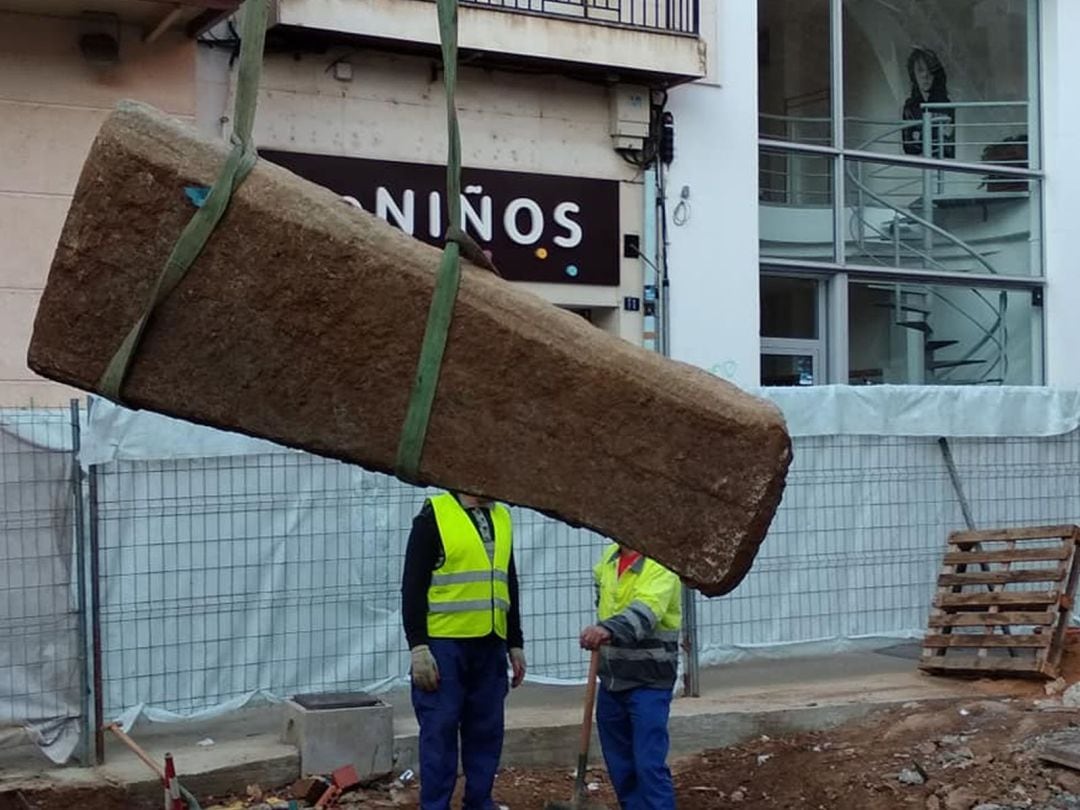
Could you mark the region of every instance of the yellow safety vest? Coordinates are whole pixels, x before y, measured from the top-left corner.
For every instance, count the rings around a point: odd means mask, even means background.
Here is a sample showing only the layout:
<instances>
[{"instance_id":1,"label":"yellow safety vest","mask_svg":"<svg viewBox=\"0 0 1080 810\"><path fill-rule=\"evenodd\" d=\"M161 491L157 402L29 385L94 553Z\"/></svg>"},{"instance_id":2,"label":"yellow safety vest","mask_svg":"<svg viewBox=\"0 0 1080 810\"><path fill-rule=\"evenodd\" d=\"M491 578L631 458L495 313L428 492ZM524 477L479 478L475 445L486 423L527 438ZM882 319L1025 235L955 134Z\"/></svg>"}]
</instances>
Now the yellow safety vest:
<instances>
[{"instance_id":1,"label":"yellow safety vest","mask_svg":"<svg viewBox=\"0 0 1080 810\"><path fill-rule=\"evenodd\" d=\"M475 638L487 636L493 632L503 639L507 638L507 616L510 605L509 582L509 565L512 543L510 511L499 503L490 508L494 540L493 560L489 555L478 531L466 511L454 496L448 493L433 497L431 501L445 556L443 564L434 571L428 593L428 635L437 638Z\"/></svg>"},{"instance_id":2,"label":"yellow safety vest","mask_svg":"<svg viewBox=\"0 0 1080 810\"><path fill-rule=\"evenodd\" d=\"M675 574L649 558L642 557L619 577L618 572L618 544L612 544L607 547L599 563L594 567L594 574L598 588L598 619L603 621L626 610L633 602L643 602L657 618L658 622L655 632L665 638L678 638L677 634L681 627L681 582Z\"/></svg>"}]
</instances>

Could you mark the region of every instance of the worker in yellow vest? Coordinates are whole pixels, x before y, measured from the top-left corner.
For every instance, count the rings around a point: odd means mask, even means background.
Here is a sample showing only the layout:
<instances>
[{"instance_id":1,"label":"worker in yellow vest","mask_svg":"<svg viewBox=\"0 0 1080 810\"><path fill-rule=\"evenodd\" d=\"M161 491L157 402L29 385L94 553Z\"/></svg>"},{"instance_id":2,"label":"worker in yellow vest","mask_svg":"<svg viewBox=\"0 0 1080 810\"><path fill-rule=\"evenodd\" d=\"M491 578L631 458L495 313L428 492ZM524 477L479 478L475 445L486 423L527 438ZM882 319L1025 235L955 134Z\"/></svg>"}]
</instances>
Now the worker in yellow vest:
<instances>
[{"instance_id":1,"label":"worker in yellow vest","mask_svg":"<svg viewBox=\"0 0 1080 810\"><path fill-rule=\"evenodd\" d=\"M681 584L677 575L635 551L613 543L605 551L593 571L597 590L598 623L582 629L579 645L588 650L600 650L600 686L597 697L596 724L608 773L622 810L675 810L675 798L671 774L666 762L669 748L668 719L678 666L678 646L681 623Z\"/></svg>"},{"instance_id":2,"label":"worker in yellow vest","mask_svg":"<svg viewBox=\"0 0 1080 810\"><path fill-rule=\"evenodd\" d=\"M465 777L464 810L493 810L492 790L502 750L504 726L504 702L509 686L520 686L526 672L509 509L488 499L457 493L444 493L429 499L414 520L406 551L402 587L402 617L411 656L412 700L419 727L420 792L421 810L448 810L458 772L459 755ZM508 657L513 679L508 678Z\"/></svg>"}]
</instances>

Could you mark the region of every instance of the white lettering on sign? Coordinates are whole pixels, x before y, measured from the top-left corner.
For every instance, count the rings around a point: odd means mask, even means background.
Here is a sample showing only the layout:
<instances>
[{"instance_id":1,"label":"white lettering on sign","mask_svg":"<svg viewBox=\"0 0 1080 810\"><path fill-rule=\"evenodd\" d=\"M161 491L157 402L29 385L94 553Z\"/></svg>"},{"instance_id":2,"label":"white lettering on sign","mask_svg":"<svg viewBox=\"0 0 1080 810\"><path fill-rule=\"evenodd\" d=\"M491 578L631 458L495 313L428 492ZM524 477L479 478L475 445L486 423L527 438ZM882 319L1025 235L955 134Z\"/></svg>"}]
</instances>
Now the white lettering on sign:
<instances>
[{"instance_id":1,"label":"white lettering on sign","mask_svg":"<svg viewBox=\"0 0 1080 810\"><path fill-rule=\"evenodd\" d=\"M429 236L434 239L438 238L442 235L441 216L441 194L435 190L429 193L429 211L428 215L429 229Z\"/></svg>"},{"instance_id":2,"label":"white lettering on sign","mask_svg":"<svg viewBox=\"0 0 1080 810\"><path fill-rule=\"evenodd\" d=\"M573 202L564 202L555 207L554 218L556 224L567 230L567 236L557 235L553 240L556 245L563 248L575 248L582 242L583 232L580 224L570 218L571 213L575 214L580 213L580 206Z\"/></svg>"},{"instance_id":3,"label":"white lettering on sign","mask_svg":"<svg viewBox=\"0 0 1080 810\"><path fill-rule=\"evenodd\" d=\"M480 240L486 242L492 241L493 235L493 206L491 196L485 195L480 198L481 209L479 216L467 196L461 195L462 209L460 228L464 231L471 224ZM466 189L466 193L482 193L482 186L470 186Z\"/></svg>"},{"instance_id":4,"label":"white lettering on sign","mask_svg":"<svg viewBox=\"0 0 1080 810\"><path fill-rule=\"evenodd\" d=\"M544 235L546 226L545 214L539 203L527 197L518 197L509 202L503 211L502 224L506 236L518 245L529 246L538 243ZM462 197L461 228L473 233L479 242L490 243L496 238L494 203L491 196L483 193L483 186L468 186ZM378 186L375 193L375 215L411 235L416 235L416 193L412 188L402 191L399 202L385 186ZM574 218L582 212L580 204L572 201L564 201L555 206L551 218L558 231L551 237L556 247L571 249L581 246L584 236L582 225ZM442 220L442 194L436 190L428 193L427 210L427 232L432 239L440 239L444 234ZM364 210L363 206L355 196L345 195L341 199L352 206ZM477 201L465 195L481 195Z\"/></svg>"},{"instance_id":5,"label":"white lettering on sign","mask_svg":"<svg viewBox=\"0 0 1080 810\"><path fill-rule=\"evenodd\" d=\"M396 226L411 236L414 235L415 211L415 194L413 190L406 190L403 195L403 205L399 206L385 187L379 186L376 191L376 215L389 223L392 217Z\"/></svg>"},{"instance_id":6,"label":"white lettering on sign","mask_svg":"<svg viewBox=\"0 0 1080 810\"><path fill-rule=\"evenodd\" d=\"M508 204L505 210L503 220L504 229L511 240L520 245L531 245L537 242L543 234L544 226L544 218L542 209L536 202L528 198L517 198ZM523 212L527 213L530 218L530 225L528 230L523 233L519 230L518 215Z\"/></svg>"}]
</instances>

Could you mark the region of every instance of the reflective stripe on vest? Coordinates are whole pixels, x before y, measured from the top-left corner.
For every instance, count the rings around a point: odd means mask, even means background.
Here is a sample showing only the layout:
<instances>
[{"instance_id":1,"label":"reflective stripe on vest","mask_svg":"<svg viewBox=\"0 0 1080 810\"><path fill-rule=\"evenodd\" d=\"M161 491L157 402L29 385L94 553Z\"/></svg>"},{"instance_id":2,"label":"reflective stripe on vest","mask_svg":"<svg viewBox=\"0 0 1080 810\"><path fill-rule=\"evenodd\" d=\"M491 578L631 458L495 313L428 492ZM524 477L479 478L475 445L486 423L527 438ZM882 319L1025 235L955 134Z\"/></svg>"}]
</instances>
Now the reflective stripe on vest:
<instances>
[{"instance_id":1,"label":"reflective stripe on vest","mask_svg":"<svg viewBox=\"0 0 1080 810\"><path fill-rule=\"evenodd\" d=\"M507 633L507 614L509 610L509 563L512 540L510 514L506 507L496 504L489 509L492 524L494 545L493 559L489 555L471 518L452 494L442 494L431 499L445 558L442 566L434 571L428 594L428 633L433 638L476 638L495 633L505 640Z\"/></svg>"}]
</instances>

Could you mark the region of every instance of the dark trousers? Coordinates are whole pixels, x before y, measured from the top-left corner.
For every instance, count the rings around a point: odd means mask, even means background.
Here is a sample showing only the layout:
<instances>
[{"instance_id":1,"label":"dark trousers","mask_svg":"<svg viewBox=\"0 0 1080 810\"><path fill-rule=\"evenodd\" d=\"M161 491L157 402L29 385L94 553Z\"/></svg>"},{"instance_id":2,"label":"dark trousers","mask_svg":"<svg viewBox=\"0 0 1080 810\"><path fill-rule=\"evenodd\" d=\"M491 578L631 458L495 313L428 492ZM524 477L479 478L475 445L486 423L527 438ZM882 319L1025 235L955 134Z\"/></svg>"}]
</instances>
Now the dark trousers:
<instances>
[{"instance_id":1,"label":"dark trousers","mask_svg":"<svg viewBox=\"0 0 1080 810\"><path fill-rule=\"evenodd\" d=\"M609 776L623 810L675 810L675 799L672 778L666 762L669 748L668 721L672 693L670 689L637 688L624 691L610 692L601 685L597 700L596 721L603 754Z\"/></svg>"},{"instance_id":2,"label":"dark trousers","mask_svg":"<svg viewBox=\"0 0 1080 810\"><path fill-rule=\"evenodd\" d=\"M429 646L437 664L440 676L439 687L434 693L412 688L412 700L419 726L420 796L421 810L448 810L458 774L459 735L462 769L465 776L464 810L493 810L492 790L502 750L504 723L504 702L508 692L507 653L505 642L495 637L479 639L429 639Z\"/></svg>"}]
</instances>

